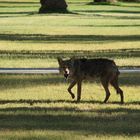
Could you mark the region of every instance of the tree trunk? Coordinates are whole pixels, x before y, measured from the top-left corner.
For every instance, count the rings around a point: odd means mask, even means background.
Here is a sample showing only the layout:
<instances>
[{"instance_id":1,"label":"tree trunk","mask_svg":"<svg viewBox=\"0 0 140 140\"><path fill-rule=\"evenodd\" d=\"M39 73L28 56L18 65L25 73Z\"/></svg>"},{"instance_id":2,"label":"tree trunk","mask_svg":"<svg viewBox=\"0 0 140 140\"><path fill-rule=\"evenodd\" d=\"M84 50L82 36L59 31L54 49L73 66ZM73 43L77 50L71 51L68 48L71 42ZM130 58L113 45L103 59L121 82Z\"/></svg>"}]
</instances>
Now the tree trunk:
<instances>
[{"instance_id":1,"label":"tree trunk","mask_svg":"<svg viewBox=\"0 0 140 140\"><path fill-rule=\"evenodd\" d=\"M65 0L40 0L41 8L40 6L39 13L57 12L66 12L67 10L67 2L66 4Z\"/></svg>"}]
</instances>

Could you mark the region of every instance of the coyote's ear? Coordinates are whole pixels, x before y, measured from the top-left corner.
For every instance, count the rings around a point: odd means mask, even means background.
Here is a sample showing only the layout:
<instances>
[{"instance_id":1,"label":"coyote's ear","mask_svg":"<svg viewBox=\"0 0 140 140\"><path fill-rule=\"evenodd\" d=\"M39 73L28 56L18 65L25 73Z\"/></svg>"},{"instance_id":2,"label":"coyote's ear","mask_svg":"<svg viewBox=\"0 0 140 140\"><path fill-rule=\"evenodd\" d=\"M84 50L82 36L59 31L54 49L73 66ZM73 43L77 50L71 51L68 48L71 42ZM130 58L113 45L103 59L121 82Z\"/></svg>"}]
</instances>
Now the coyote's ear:
<instances>
[{"instance_id":1,"label":"coyote's ear","mask_svg":"<svg viewBox=\"0 0 140 140\"><path fill-rule=\"evenodd\" d=\"M63 62L62 58L58 57L57 58L59 65L62 65L63 63Z\"/></svg>"},{"instance_id":2,"label":"coyote's ear","mask_svg":"<svg viewBox=\"0 0 140 140\"><path fill-rule=\"evenodd\" d=\"M71 57L73 58L70 58L71 61L75 60L75 56Z\"/></svg>"}]
</instances>

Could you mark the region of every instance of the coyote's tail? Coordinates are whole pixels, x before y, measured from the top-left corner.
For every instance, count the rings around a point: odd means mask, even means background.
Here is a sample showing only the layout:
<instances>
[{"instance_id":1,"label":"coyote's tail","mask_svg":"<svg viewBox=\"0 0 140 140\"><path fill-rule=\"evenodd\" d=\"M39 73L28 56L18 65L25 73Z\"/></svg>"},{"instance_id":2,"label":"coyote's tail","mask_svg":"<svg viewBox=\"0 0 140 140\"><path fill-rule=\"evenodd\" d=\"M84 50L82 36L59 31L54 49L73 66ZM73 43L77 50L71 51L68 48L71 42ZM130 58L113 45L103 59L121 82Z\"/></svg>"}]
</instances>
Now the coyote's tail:
<instances>
[{"instance_id":1,"label":"coyote's tail","mask_svg":"<svg viewBox=\"0 0 140 140\"><path fill-rule=\"evenodd\" d=\"M115 70L117 75L121 74L120 73L119 69L118 68L118 67L114 61L113 62L113 66Z\"/></svg>"}]
</instances>

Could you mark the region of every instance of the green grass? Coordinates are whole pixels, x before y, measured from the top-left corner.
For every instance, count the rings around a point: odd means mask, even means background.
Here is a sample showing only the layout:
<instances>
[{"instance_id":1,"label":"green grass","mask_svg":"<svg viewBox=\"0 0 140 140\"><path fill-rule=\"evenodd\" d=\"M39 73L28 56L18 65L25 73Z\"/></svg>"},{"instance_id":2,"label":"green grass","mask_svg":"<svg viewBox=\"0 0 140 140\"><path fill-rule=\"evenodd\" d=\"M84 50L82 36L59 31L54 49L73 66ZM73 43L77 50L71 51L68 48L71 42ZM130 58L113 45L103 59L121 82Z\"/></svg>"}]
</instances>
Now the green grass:
<instances>
[{"instance_id":1,"label":"green grass","mask_svg":"<svg viewBox=\"0 0 140 140\"><path fill-rule=\"evenodd\" d=\"M74 12L74 14L45 14L41 15L37 14L38 9L40 5L39 5L38 1L22 2L11 1L5 2L0 2L3 6L0 11L1 20L0 25L1 34L0 35L1 40L0 45L2 49L7 50L22 50L26 49L30 50L39 49L47 50L51 48L59 50L71 49L75 50L80 49L103 49L112 47L117 49L122 48L139 48L139 25L139 8L135 6L128 4L123 3L119 6L105 5L89 5L89 1L81 3L76 1L69 3L69 11Z\"/></svg>"},{"instance_id":2,"label":"green grass","mask_svg":"<svg viewBox=\"0 0 140 140\"><path fill-rule=\"evenodd\" d=\"M121 105L118 103L120 100L119 96L116 94L113 88L111 88L111 96L108 104L102 104L105 94L102 86L98 83L85 82L83 85L82 98L81 102L77 104L77 103L73 101L67 91L68 83L65 83L64 79L60 76L56 75L0 75L0 100L0 139L52 139L63 140L67 139L70 140L72 136L74 140L81 139L83 140L88 139L111 139L118 139L122 140L127 139L139 139L139 135L140 127L139 123L140 111L139 102L140 104L139 96L140 84L139 75L129 75L125 74L120 76L120 83L121 87L124 91L125 99L125 104ZM74 92L76 92L76 88L74 88Z\"/></svg>"},{"instance_id":3,"label":"green grass","mask_svg":"<svg viewBox=\"0 0 140 140\"><path fill-rule=\"evenodd\" d=\"M140 66L140 59L139 55L140 47L140 3L126 3L120 2L116 4L104 5L93 4L91 0L67 0L69 12L64 14L56 13L43 14L39 15L38 12L40 5L38 0L0 0L0 67L58 67L56 56L69 57L73 56L84 57L105 57L114 59L118 66L128 66L126 67ZM121 88L123 89L125 97L125 105L119 105L120 98L111 87L111 96L108 104L101 104L105 97L104 91L101 85L97 82L86 82L83 84L82 99L80 103L73 101L67 91L68 84L62 76L56 75L1 75L0 76L0 139L5 140L34 140L38 139L47 140L102 140L138 140L140 137L140 101L139 97L140 85L140 74L121 74L119 79ZM76 94L76 87L73 89Z\"/></svg>"},{"instance_id":4,"label":"green grass","mask_svg":"<svg viewBox=\"0 0 140 140\"><path fill-rule=\"evenodd\" d=\"M125 58L127 57L130 62L124 62L125 66L132 64L132 59L137 59L138 61L135 65L140 66L139 61L138 55L140 47L140 32L139 28L140 26L139 21L140 14L139 7L140 7L139 3L126 3L120 2L115 5L100 5L92 4L90 0L87 1L83 0L79 1L73 0L68 0L68 9L70 12L66 14L60 14L56 13L44 14L39 15L38 10L40 6L39 2L36 0L32 0L28 1L26 0L18 1L14 0L10 1L6 0L4 1L0 1L1 6L0 11L0 32L0 45L1 55L0 59L1 63L1 67L5 67L9 65L9 67L20 66L19 62L23 61L23 67L43 67L51 67L57 64L51 64L55 61L50 59L51 58L59 56L68 57L75 55L74 51L84 51L95 52L90 54L86 53L86 57L107 57L111 58L116 59L120 58L119 62L122 61L124 55L116 53L125 49ZM49 58L49 65L48 63L44 65L45 61L41 60L37 59L45 57ZM29 54L23 56L22 54L24 52L30 52L30 56ZM32 59L25 61L25 58L25 57L32 58ZM36 60L40 65L33 64ZM101 53L106 50L109 53ZM55 49L56 54L52 53ZM99 55L98 51L102 51ZM36 55L32 55L33 51ZM133 51L138 52L133 54ZM77 53L78 57L81 54ZM12 60L15 63L11 64ZM21 61L22 56L24 60ZM7 64L4 66L3 63ZM46 53L49 52L49 55ZM42 61L42 64L39 62Z\"/></svg>"}]
</instances>

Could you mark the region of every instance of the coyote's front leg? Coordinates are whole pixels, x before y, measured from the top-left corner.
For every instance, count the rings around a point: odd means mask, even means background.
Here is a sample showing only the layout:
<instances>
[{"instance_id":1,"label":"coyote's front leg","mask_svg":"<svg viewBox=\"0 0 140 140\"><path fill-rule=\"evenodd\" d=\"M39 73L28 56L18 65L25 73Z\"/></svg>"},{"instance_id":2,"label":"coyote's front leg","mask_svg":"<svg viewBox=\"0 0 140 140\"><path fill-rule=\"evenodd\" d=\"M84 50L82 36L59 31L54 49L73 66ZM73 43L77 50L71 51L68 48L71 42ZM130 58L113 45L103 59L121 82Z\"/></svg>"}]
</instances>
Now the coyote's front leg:
<instances>
[{"instance_id":1,"label":"coyote's front leg","mask_svg":"<svg viewBox=\"0 0 140 140\"><path fill-rule=\"evenodd\" d=\"M77 82L75 80L73 81L72 82L68 88L68 92L69 92L73 100L75 97L75 96L72 92L71 90L75 85Z\"/></svg>"}]
</instances>

